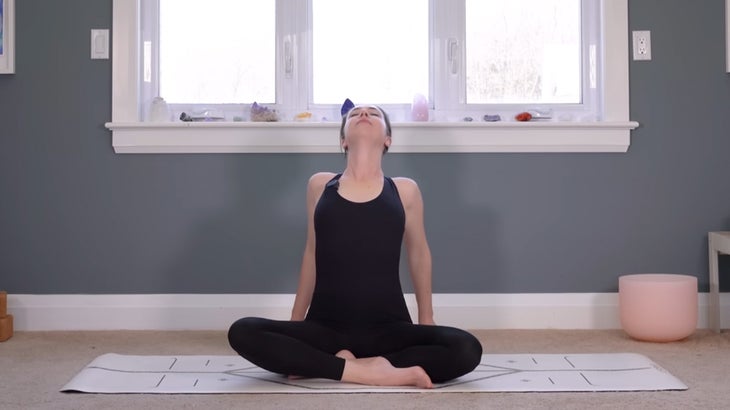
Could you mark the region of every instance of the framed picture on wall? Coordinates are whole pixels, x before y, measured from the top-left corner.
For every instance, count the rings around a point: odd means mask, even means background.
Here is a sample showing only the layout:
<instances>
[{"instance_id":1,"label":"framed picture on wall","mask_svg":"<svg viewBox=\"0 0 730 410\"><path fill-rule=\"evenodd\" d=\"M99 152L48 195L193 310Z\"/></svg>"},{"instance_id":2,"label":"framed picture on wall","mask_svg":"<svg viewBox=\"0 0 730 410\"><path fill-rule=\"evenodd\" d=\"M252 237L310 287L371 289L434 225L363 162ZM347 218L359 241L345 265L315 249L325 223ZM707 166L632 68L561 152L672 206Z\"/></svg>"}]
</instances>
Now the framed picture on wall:
<instances>
[{"instance_id":1,"label":"framed picture on wall","mask_svg":"<svg viewBox=\"0 0 730 410\"><path fill-rule=\"evenodd\" d=\"M726 72L730 74L730 0L725 0L725 18L726 40Z\"/></svg>"},{"instance_id":2,"label":"framed picture on wall","mask_svg":"<svg viewBox=\"0 0 730 410\"><path fill-rule=\"evenodd\" d=\"M0 74L13 74L15 69L14 60L15 51L14 48L15 44L14 39L14 22L15 24L14 6L15 0L0 0Z\"/></svg>"}]
</instances>

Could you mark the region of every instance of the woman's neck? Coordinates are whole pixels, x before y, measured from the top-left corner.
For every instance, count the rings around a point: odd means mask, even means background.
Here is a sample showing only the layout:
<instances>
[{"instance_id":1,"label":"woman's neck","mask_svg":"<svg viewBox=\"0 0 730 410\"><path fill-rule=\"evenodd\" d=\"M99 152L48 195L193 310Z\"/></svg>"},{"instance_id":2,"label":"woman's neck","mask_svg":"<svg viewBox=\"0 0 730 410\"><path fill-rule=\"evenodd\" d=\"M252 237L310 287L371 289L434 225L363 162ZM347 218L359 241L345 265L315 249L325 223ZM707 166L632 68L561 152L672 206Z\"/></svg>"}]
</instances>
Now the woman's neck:
<instances>
[{"instance_id":1,"label":"woman's neck","mask_svg":"<svg viewBox=\"0 0 730 410\"><path fill-rule=\"evenodd\" d=\"M382 179L383 175L381 160L383 157L370 155L358 155L352 152L348 153L348 159L346 168L343 173L343 175L357 181L362 181L376 179Z\"/></svg>"}]
</instances>

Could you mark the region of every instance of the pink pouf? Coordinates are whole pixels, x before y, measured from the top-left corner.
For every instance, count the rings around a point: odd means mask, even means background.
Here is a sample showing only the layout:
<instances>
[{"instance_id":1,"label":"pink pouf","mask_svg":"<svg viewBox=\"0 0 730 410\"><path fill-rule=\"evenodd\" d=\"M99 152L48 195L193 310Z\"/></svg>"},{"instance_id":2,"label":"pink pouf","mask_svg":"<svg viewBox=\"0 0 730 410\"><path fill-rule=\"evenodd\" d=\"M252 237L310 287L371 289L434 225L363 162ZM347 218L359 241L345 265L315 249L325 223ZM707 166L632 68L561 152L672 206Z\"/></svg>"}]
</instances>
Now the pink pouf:
<instances>
[{"instance_id":1,"label":"pink pouf","mask_svg":"<svg viewBox=\"0 0 730 410\"><path fill-rule=\"evenodd\" d=\"M653 342L669 342L683 339L693 334L697 326L698 306L697 278L693 276L672 274L633 274L619 277L619 301L621 325L626 333L635 339Z\"/></svg>"}]
</instances>

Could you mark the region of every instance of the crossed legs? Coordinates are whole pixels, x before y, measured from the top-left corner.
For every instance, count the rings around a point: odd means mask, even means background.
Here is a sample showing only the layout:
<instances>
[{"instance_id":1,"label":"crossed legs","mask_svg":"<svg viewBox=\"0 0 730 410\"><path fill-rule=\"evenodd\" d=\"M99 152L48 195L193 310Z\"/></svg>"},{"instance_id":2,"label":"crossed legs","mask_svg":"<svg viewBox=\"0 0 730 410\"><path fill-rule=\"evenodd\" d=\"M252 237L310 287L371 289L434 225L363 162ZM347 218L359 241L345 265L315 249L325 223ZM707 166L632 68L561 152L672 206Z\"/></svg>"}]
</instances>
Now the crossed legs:
<instances>
[{"instance_id":1,"label":"crossed legs","mask_svg":"<svg viewBox=\"0 0 730 410\"><path fill-rule=\"evenodd\" d=\"M432 382L442 382L458 377L471 371L479 364L482 352L481 345L474 336L460 329L442 326L430 326L401 323L339 331L312 321L278 321L260 318L243 318L232 324L228 335L231 346L243 357L260 367L281 374L325 378L363 384L396 386L407 385L428 388L432 387Z\"/></svg>"}]
</instances>

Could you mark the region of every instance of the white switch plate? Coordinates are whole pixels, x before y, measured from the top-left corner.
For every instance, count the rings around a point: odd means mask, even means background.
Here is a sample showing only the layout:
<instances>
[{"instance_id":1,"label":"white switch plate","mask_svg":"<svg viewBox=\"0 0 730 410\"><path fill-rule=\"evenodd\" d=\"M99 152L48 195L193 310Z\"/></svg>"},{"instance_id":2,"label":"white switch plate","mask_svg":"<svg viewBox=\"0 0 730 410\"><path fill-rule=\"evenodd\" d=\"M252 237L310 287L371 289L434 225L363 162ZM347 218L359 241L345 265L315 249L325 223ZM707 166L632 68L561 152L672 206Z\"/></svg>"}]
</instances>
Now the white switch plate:
<instances>
[{"instance_id":1,"label":"white switch plate","mask_svg":"<svg viewBox=\"0 0 730 410\"><path fill-rule=\"evenodd\" d=\"M633 59L641 61L647 61L652 59L651 54L651 35L650 31L646 30L632 32L633 48Z\"/></svg>"},{"instance_id":2,"label":"white switch plate","mask_svg":"<svg viewBox=\"0 0 730 410\"><path fill-rule=\"evenodd\" d=\"M91 29L91 59L109 59L109 29Z\"/></svg>"}]
</instances>

